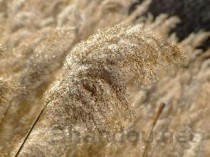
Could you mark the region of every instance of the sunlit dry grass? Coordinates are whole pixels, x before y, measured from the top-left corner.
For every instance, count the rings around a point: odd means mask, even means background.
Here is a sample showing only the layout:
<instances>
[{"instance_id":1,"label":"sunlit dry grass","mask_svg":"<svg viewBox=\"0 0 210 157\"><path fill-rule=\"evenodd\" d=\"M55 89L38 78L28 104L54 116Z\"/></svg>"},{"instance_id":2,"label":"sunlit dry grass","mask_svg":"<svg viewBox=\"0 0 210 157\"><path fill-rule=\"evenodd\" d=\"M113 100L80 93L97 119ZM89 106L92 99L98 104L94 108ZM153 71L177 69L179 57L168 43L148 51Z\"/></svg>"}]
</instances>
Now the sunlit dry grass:
<instances>
[{"instance_id":1,"label":"sunlit dry grass","mask_svg":"<svg viewBox=\"0 0 210 157\"><path fill-rule=\"evenodd\" d=\"M151 16L147 18L136 18L145 12L150 2L146 1L128 16L129 7L132 1L108 0L91 1L85 0L80 1L74 0L39 1L35 0L0 0L0 7L0 106L0 156L15 156L18 151L18 156L78 156L82 157L101 156L140 156L147 157L151 155L155 157L170 156L178 156L189 157L209 155L208 145L209 143L208 136L209 129L208 124L209 102L209 51L204 52L196 49L205 39L209 37L209 33L203 32L191 35L182 42L177 41L175 34L169 35L170 30L179 22L178 18L161 15L155 19ZM128 135L131 131L138 133L146 132L143 138L148 138L152 133L155 139L162 133L167 131L173 133L173 137L182 131L186 134L193 133L192 141L181 142L176 139L169 143L155 140L151 144L142 140L136 141L129 140ZM84 140L79 142L75 139L71 140L70 135L74 131L80 132L83 139L88 135L101 138L101 133L105 131L115 135L123 133L127 137L124 142L110 142L100 138L96 143L89 143ZM166 104L151 133L150 131L162 102ZM42 117L37 119L38 115Z\"/></svg>"}]
</instances>

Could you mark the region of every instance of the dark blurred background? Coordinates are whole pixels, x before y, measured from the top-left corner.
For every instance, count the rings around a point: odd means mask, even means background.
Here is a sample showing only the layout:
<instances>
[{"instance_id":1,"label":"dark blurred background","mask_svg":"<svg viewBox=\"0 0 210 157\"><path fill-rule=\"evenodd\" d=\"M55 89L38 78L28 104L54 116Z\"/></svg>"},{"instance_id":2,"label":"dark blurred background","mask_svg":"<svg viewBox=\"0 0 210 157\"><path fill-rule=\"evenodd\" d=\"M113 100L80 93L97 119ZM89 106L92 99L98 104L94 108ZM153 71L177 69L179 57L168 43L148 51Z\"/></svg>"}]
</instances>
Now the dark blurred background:
<instances>
[{"instance_id":1,"label":"dark blurred background","mask_svg":"<svg viewBox=\"0 0 210 157\"><path fill-rule=\"evenodd\" d=\"M149 12L156 17L157 16L162 13L166 13L170 16L177 16L181 19L181 23L179 23L175 29L171 32L176 32L179 39L182 40L187 37L190 33L195 32L195 33L202 30L206 31L210 31L210 0L152 0L152 2L149 7L148 11L143 15L147 17ZM129 13L131 13L135 10L137 6L141 4L144 0L135 0L133 4L132 4L130 8ZM200 48L206 49L210 47L210 38L209 38Z\"/></svg>"}]
</instances>

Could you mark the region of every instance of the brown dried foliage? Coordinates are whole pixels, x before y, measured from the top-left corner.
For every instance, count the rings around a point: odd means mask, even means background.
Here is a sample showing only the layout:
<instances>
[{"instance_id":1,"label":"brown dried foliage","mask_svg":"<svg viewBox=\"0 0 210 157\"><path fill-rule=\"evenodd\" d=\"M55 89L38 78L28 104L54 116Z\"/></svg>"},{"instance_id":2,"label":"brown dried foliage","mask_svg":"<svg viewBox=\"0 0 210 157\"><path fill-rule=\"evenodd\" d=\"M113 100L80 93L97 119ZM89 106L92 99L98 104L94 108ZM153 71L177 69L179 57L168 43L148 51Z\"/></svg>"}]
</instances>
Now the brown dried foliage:
<instances>
[{"instance_id":1,"label":"brown dried foliage","mask_svg":"<svg viewBox=\"0 0 210 157\"><path fill-rule=\"evenodd\" d=\"M203 32L192 35L180 43L177 42L175 35L168 36L169 31L178 23L179 19L162 15L155 19L153 17L136 19L148 8L150 0L145 1L131 16L127 15L128 7L131 1L109 0L90 1L64 0L49 1L21 0L0 0L0 7L0 95L0 156L15 156L18 151L18 156L144 156L179 156L188 157L209 155L208 144L208 120L209 70L209 51L205 52L196 49L210 34ZM193 141L182 143L176 141L169 144L154 142L150 144L141 141L136 143L112 143L101 140L96 143L90 143L82 142L78 144L77 139L71 140L69 130L81 132L83 138L89 135L100 136L102 131L106 131L114 133L119 131L123 128L127 132L132 129L139 131L148 131L152 124L155 137L160 132L169 131L176 133L182 130L194 132ZM166 106L154 124L154 119L157 114L160 102L165 102Z\"/></svg>"}]
</instances>

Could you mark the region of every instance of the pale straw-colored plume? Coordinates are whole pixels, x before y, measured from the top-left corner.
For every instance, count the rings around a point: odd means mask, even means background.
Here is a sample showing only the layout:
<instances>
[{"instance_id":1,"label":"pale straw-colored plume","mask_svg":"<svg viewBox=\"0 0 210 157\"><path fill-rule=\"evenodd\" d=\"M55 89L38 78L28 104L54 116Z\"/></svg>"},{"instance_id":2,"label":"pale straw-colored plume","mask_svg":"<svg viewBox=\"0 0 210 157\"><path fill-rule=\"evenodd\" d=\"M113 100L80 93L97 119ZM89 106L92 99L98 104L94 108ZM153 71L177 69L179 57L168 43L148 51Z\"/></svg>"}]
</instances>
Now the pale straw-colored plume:
<instances>
[{"instance_id":1,"label":"pale straw-colored plume","mask_svg":"<svg viewBox=\"0 0 210 157\"><path fill-rule=\"evenodd\" d=\"M210 50L205 51L198 49L201 43L209 37L209 33L203 32L191 35L182 41L178 41L175 34L170 35L170 31L181 21L176 17L170 17L164 14L156 18L150 15L146 18L141 16L146 12L152 0L145 0L132 14L128 15L129 6L135 1L129 0L57 0L53 1L47 0L0 0L0 156L6 157L15 156L71 156L82 157L103 156L135 157L139 156L146 157L181 156L186 157L209 156L209 129L208 125L209 113L209 99L210 89L209 80ZM167 139L159 139L162 134L169 133L173 140L168 143ZM190 136L183 142L177 136L180 132ZM111 137L105 139L101 137L107 132ZM151 137L155 138L150 144L147 140ZM125 136L124 140L119 139L121 135Z\"/></svg>"},{"instance_id":2,"label":"pale straw-colored plume","mask_svg":"<svg viewBox=\"0 0 210 157\"><path fill-rule=\"evenodd\" d=\"M133 86L144 86L153 81L158 77L158 73L166 66L180 63L183 55L176 46L170 44L164 41L159 40L141 29L141 26L128 27L116 26L112 28L100 31L86 41L79 44L70 52L66 59L62 75L46 94L46 108L40 121L39 121L26 142L20 154L24 156L27 154L38 155L43 154L53 156L61 156L74 152L73 141L69 141L71 138L67 129L77 129L85 134L90 132L96 135L103 131L115 132L122 128L129 128L129 124L135 116L135 111L131 104L128 89ZM51 144L56 137L56 145Z\"/></svg>"}]
</instances>

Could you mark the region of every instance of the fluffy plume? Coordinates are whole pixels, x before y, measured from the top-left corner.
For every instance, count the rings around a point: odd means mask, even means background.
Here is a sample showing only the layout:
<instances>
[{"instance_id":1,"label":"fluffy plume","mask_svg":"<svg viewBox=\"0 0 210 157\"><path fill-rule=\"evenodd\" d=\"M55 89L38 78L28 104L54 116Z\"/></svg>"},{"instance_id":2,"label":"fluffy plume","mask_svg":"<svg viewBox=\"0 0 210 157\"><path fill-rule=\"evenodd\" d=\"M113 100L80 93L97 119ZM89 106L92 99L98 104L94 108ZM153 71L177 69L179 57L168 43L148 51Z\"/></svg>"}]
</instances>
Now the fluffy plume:
<instances>
[{"instance_id":1,"label":"fluffy plume","mask_svg":"<svg viewBox=\"0 0 210 157\"><path fill-rule=\"evenodd\" d=\"M209 51L204 51L197 48L209 37L209 33L203 32L192 34L187 38L180 42L175 34L168 35L176 24L182 21L176 17L171 17L165 14L154 18L150 13L148 17L142 17L154 1L146 0L129 15L129 6L134 2L130 0L57 0L53 1L47 0L43 1L37 0L0 0L0 117L0 156L76 156L80 157L105 156L133 157L138 156L148 157L153 156L182 156L186 157L203 156L209 156L208 144L209 94ZM170 136L176 140L169 143L160 138L160 133L174 133ZM177 140L177 134L182 131L186 135L193 135L185 142ZM108 141L102 137L104 133L109 136ZM151 137L155 138L150 144L146 141ZM120 138L126 136L125 140Z\"/></svg>"},{"instance_id":2,"label":"fluffy plume","mask_svg":"<svg viewBox=\"0 0 210 157\"><path fill-rule=\"evenodd\" d=\"M182 57L182 55L176 47L157 39L151 35L141 30L141 27L137 26L125 28L121 26L116 27L101 31L86 41L79 44L74 48L66 58L65 67L63 70L63 74L59 80L47 94L46 107L44 115L31 134L22 152L39 156L39 153L52 156L60 156L65 155L67 148L70 152L72 143L64 139L70 139L67 131L69 128L74 129L79 128L79 131L99 133L103 131L116 131L123 127L128 127L131 120L135 115L135 110L133 110L129 96L128 88L132 86L142 86L157 77L157 72L169 64L177 64ZM62 138L56 140L57 146L51 144L54 139L61 136L62 134ZM56 135L56 128L60 135ZM53 150L50 154L48 150Z\"/></svg>"}]
</instances>

